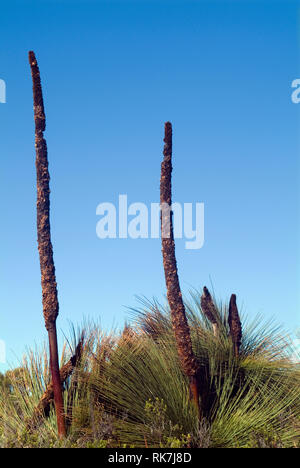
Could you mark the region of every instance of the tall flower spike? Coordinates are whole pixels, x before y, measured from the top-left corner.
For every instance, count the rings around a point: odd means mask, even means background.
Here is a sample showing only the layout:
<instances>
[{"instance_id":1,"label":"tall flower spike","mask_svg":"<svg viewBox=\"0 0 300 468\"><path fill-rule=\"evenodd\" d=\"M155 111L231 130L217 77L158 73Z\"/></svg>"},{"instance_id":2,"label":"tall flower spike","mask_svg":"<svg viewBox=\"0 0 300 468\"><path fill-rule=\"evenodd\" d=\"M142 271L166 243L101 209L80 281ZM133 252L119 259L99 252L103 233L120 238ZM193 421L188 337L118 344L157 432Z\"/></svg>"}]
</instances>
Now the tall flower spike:
<instances>
[{"instance_id":1,"label":"tall flower spike","mask_svg":"<svg viewBox=\"0 0 300 468\"><path fill-rule=\"evenodd\" d=\"M230 300L229 307L228 322L230 331L230 335L232 340L236 357L240 356L239 355L242 337L242 327L236 303L236 295L232 293Z\"/></svg>"},{"instance_id":2,"label":"tall flower spike","mask_svg":"<svg viewBox=\"0 0 300 468\"><path fill-rule=\"evenodd\" d=\"M172 324L175 336L178 354L183 372L189 377L191 393L199 412L199 397L196 376L198 369L198 365L193 351L189 327L182 298L177 269L177 265L175 253L175 245L173 231L173 227L172 212L171 208L172 204L171 181L172 167L172 126L170 122L165 123L164 151L163 149L164 158L161 167L160 193L161 215L161 226L162 248L163 263L167 290L167 296L171 313ZM167 226L168 235L165 235ZM162 209L166 207L169 209Z\"/></svg>"},{"instance_id":3,"label":"tall flower spike","mask_svg":"<svg viewBox=\"0 0 300 468\"><path fill-rule=\"evenodd\" d=\"M65 424L61 382L59 368L57 338L56 324L59 308L57 294L57 288L50 231L50 191L49 184L50 178L48 167L47 145L43 133L46 127L46 122L39 68L37 62L34 52L29 51L29 61L32 76L35 129L36 167L37 179L37 231L41 276L43 307L43 311L46 328L48 332L49 342L50 363L58 428L58 433L60 437L64 437L66 433Z\"/></svg>"}]
</instances>

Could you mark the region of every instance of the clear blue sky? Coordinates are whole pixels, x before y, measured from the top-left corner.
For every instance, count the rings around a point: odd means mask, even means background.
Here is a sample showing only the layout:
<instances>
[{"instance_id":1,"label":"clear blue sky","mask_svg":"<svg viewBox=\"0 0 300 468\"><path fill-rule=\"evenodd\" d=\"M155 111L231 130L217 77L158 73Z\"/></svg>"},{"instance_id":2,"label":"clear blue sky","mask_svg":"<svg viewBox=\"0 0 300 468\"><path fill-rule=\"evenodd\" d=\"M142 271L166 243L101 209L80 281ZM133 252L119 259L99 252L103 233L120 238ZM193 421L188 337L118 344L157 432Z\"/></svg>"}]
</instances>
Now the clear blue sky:
<instances>
[{"instance_id":1,"label":"clear blue sky","mask_svg":"<svg viewBox=\"0 0 300 468\"><path fill-rule=\"evenodd\" d=\"M252 318L259 312L293 330L300 326L299 307L299 106L291 102L291 81L300 77L299 56L299 1L194 1L190 0L90 1L1 1L0 24L0 77L7 83L7 104L0 104L0 185L1 189L0 338L6 342L9 362L21 356L27 346L33 346L45 338L41 304L40 274L36 239L34 130L31 79L27 56L28 50L35 50L40 65L47 117L47 138L51 177L51 220L60 305L58 328L68 332L68 321L80 323L83 317L99 318L106 329L113 324L122 325L128 314L126 307L136 305L135 294L164 300L165 288L159 240L99 240L96 236L96 206L102 202L116 202L119 194L127 194L129 203L137 201L148 203L159 201L159 181L164 121L171 120L174 130L174 200L180 202L205 202L205 246L197 251L184 249L184 240L177 240L177 258L182 288L209 286L212 279L217 297L226 301L234 291L243 310Z\"/></svg>"}]
</instances>

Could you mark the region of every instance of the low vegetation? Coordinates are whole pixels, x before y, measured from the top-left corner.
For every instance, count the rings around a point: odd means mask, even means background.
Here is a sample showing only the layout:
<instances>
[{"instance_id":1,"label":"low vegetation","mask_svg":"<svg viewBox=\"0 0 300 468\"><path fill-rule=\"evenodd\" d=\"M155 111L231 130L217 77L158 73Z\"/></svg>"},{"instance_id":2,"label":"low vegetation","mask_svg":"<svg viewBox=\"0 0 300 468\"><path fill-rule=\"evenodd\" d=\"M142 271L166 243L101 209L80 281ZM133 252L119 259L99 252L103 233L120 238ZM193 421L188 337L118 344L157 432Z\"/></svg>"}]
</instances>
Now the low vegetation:
<instances>
[{"instance_id":1,"label":"low vegetation","mask_svg":"<svg viewBox=\"0 0 300 468\"><path fill-rule=\"evenodd\" d=\"M61 439L58 435L53 399L48 410L37 418L36 409L51 380L47 349L28 353L20 367L7 372L1 379L0 404L0 447L7 447L162 447L237 448L260 447L279 448L300 447L300 366L289 358L295 352L283 332L271 324L262 324L261 316L252 324L243 319L243 333L238 357L230 334L227 307L215 307L218 317L219 331L216 337L212 324L202 310L200 294L194 291L185 306L194 351L199 367L202 416L199 420L197 408L191 401L189 379L182 370L178 355L168 306L143 301L139 310L133 310L131 324L126 326L121 334L104 334L97 325L85 326L81 358L64 384L64 398L67 438ZM74 345L64 348L61 358L61 369L75 351L76 343L82 340L82 332L73 336Z\"/></svg>"}]
</instances>

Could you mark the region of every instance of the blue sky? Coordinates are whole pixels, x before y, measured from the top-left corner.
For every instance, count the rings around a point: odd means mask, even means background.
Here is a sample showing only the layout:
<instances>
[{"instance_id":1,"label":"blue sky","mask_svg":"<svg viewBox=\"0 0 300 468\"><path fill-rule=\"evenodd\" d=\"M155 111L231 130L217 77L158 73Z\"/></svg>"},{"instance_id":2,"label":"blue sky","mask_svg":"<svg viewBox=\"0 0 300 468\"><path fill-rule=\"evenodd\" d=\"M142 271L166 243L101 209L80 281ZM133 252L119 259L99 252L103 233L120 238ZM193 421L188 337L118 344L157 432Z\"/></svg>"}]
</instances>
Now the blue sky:
<instances>
[{"instance_id":1,"label":"blue sky","mask_svg":"<svg viewBox=\"0 0 300 468\"><path fill-rule=\"evenodd\" d=\"M1 189L0 338L6 342L8 362L15 362L27 347L40 343L46 337L42 315L40 277L36 238L35 203L35 162L31 79L27 56L28 50L34 50L40 64L47 119L47 137L51 178L51 223L60 303L59 330L68 331L68 322L80 323L83 317L98 319L108 330L113 324L121 326L128 317L127 307L136 306L135 294L164 300L165 288L159 239L98 239L96 235L96 206L102 202L117 202L119 194L127 194L129 203L137 201L148 204L159 201L159 182L163 143L163 123L169 119L174 125L174 201L205 203L205 244L201 250L186 250L182 239L176 243L179 273L183 291L213 283L217 298L227 301L234 291L244 313L253 318L258 312L267 318L273 317L286 328L293 331L300 326L299 265L299 106L291 102L292 80L300 78L299 55L299 1L149 1L12 1L1 1L0 28L0 76L7 84L7 104L0 104L0 185Z\"/></svg>"}]
</instances>

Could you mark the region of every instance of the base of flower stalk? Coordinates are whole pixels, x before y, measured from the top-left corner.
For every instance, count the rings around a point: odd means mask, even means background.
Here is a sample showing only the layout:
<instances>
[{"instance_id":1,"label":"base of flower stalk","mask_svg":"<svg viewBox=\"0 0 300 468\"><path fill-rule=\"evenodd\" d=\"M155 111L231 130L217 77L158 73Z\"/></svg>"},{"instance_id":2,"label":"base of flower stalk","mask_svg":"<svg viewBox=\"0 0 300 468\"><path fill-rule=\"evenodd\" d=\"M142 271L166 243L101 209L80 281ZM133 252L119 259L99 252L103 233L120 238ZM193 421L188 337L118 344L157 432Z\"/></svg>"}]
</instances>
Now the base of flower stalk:
<instances>
[{"instance_id":1,"label":"base of flower stalk","mask_svg":"<svg viewBox=\"0 0 300 468\"><path fill-rule=\"evenodd\" d=\"M57 419L58 435L62 440L66 435L66 430L64 408L62 393L62 388L60 376L59 363L58 355L57 336L56 326L54 323L48 330L49 343L50 365L53 387L54 399L56 415Z\"/></svg>"},{"instance_id":2,"label":"base of flower stalk","mask_svg":"<svg viewBox=\"0 0 300 468\"><path fill-rule=\"evenodd\" d=\"M189 380L190 382L190 391L192 399L193 402L196 408L198 413L199 419L200 420L202 416L202 413L199 400L199 394L197 378L195 376L191 376Z\"/></svg>"}]
</instances>

